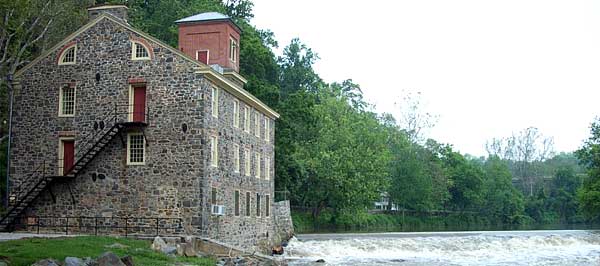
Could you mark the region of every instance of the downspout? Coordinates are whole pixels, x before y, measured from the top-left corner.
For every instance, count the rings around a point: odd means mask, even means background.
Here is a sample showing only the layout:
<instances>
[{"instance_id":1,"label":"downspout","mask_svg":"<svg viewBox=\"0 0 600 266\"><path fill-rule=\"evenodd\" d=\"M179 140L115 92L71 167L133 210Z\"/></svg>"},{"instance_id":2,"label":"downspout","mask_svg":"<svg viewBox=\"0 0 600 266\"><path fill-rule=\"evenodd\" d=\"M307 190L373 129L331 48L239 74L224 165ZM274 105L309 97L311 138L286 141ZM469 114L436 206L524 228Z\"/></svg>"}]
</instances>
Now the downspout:
<instances>
[{"instance_id":1,"label":"downspout","mask_svg":"<svg viewBox=\"0 0 600 266\"><path fill-rule=\"evenodd\" d=\"M6 188L4 201L4 205L5 209L8 209L9 203L10 179L10 157L11 153L12 129L13 104L13 74L8 74L6 78L7 82L7 86L9 95L8 94L9 100L9 106L8 129L8 141L6 155L6 178L5 183Z\"/></svg>"}]
</instances>

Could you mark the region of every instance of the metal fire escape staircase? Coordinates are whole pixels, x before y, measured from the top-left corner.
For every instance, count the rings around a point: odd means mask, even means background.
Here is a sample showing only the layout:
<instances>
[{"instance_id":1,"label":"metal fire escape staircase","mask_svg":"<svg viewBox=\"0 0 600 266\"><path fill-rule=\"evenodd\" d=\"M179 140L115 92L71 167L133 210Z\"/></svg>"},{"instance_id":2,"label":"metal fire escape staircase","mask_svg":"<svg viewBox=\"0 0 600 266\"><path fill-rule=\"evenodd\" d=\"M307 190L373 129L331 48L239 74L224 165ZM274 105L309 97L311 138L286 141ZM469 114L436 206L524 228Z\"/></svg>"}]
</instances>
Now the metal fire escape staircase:
<instances>
[{"instance_id":1,"label":"metal fire escape staircase","mask_svg":"<svg viewBox=\"0 0 600 266\"><path fill-rule=\"evenodd\" d=\"M45 190L49 192L54 202L56 202L56 198L52 190L52 185L58 183L67 183L77 177L118 135L124 148L126 145L126 141L121 133L131 129L139 129L144 134L144 128L148 125L149 113L147 108L145 108L142 121L133 122L129 121L132 113L129 109L130 105L115 105L114 110L102 120L94 123L95 132L92 132L80 140L76 140L77 147L77 151L74 156L74 162L70 169L63 170L64 175L49 175L46 170L46 162L35 169L17 188L13 189L9 198L9 205L6 212L0 220L0 231L14 231L21 221L22 216L25 212ZM128 107L127 111L119 112L120 107ZM111 124L105 126L104 121ZM73 195L71 194L73 202L75 202ZM58 164L64 163L59 160Z\"/></svg>"}]
</instances>

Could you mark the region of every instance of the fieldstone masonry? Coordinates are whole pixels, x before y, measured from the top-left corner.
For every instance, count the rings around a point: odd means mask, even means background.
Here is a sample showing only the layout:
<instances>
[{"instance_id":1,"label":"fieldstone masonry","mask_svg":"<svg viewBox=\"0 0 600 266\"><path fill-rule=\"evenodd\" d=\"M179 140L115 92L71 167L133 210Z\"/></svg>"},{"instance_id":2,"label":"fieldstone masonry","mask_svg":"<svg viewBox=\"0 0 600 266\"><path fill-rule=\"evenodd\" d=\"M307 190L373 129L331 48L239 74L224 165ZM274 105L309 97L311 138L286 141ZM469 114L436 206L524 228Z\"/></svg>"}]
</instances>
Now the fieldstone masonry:
<instances>
[{"instance_id":1,"label":"fieldstone masonry","mask_svg":"<svg viewBox=\"0 0 600 266\"><path fill-rule=\"evenodd\" d=\"M75 139L75 154L86 137L111 127L115 108L121 111L119 119L126 120L127 111L114 105L127 106L130 100L131 82L142 83L146 86L146 104L149 111L148 126L131 129L114 138L74 180L51 186L54 202L49 190L45 191L28 211L28 215L43 216L161 217L182 219L182 226L175 233L204 236L245 249L267 250L274 242L274 215L277 211L272 204L274 185L274 117L255 108L257 103L237 98L226 88L209 80L199 69L207 67L131 27L111 14L102 13L87 25L73 38L62 43L76 43L77 49L76 63L71 65L56 65L62 46L34 61L18 75L19 83L15 101L13 132L13 153L11 157L11 176L14 189L27 178L32 178L32 170L43 164L47 175L57 175L59 166L59 142L61 137L69 136ZM142 165L127 165L127 134L143 132L146 138L145 161ZM59 117L59 88L68 83L76 87L75 115L71 117ZM149 60L131 60L132 39L143 39L150 47L153 57ZM218 140L218 167L211 166L210 136L216 136ZM225 205L225 216L212 215L212 188L217 190L217 205ZM218 88L218 118L212 117L212 87ZM234 143L240 146L240 172L234 171ZM251 175L245 176L244 149L250 149ZM239 128L233 125L233 100L239 101ZM240 216L234 214L234 191L239 191ZM250 111L250 132L244 132L244 110ZM255 151L260 153L261 176L256 178ZM259 112L260 135L255 134L255 112ZM250 213L246 214L246 191L251 194ZM152 226L155 221L138 219L137 224ZM257 193L261 198L260 213L256 213ZM269 168L265 170L264 158L270 158ZM106 126L103 130L97 126L101 122ZM267 129L264 123L268 118L270 125ZM267 203L271 213L266 215ZM268 170L270 179L265 178ZM270 136L266 142L265 133ZM267 194L271 200L266 202Z\"/></svg>"}]
</instances>

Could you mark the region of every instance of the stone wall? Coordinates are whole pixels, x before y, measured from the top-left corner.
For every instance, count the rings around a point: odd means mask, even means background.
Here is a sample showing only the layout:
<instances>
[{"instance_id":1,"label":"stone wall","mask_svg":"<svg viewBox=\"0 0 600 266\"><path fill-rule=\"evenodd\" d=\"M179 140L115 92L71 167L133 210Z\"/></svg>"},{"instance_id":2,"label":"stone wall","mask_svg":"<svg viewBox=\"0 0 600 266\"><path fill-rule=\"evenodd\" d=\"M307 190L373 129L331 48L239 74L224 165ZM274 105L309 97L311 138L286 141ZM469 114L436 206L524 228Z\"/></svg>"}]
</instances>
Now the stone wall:
<instances>
[{"instance_id":1,"label":"stone wall","mask_svg":"<svg viewBox=\"0 0 600 266\"><path fill-rule=\"evenodd\" d=\"M183 219L182 233L205 236L245 249L267 250L271 244L274 207L270 208L271 214L267 217L265 212L266 204L272 205L274 182L274 120L270 119L270 128L265 132L265 115L259 115L259 137L255 133L255 109L239 100L240 128L233 127L233 102L235 97L223 89L219 89L219 118L212 117L211 92L212 84L201 74L196 73L196 64L150 40L145 40L151 47L151 60L131 60L131 40L145 38L105 18L79 35L73 40L77 46L77 62L73 65L56 65L59 49L25 71L20 77L21 84L15 99L13 134L14 138L11 165L13 188L30 176L35 167L45 164L46 175L58 174L59 138L65 136L74 137L76 154L83 138L98 131L92 126L102 121L109 128L112 120L105 116L113 111L115 102L127 106L131 80L147 84L146 103L150 110L149 124L143 131L147 139L145 164L141 165L127 165L126 146L118 135L73 181L52 186L51 191L56 197L55 203L49 191L44 192L29 211L28 215L47 216L157 217ZM76 85L75 117L58 117L59 88L66 83ZM219 160L218 168L210 166L210 136L218 136ZM225 216L211 215L211 189L217 188L217 204L226 206ZM233 143L240 146L240 173L233 170ZM244 147L251 150L251 176L244 175ZM255 151L261 154L261 177L255 177ZM244 108L250 108L250 132L244 132ZM234 191L240 191L240 216L234 214ZM245 192L251 193L250 216L245 213ZM256 193L262 197L260 215L256 214ZM264 158L270 158L270 169L265 169ZM265 171L270 171L270 180L265 179ZM270 195L271 202L266 203L265 195ZM269 134L270 141L265 140L265 133ZM148 220L149 227L155 223ZM121 135L126 140L127 132Z\"/></svg>"},{"instance_id":2,"label":"stone wall","mask_svg":"<svg viewBox=\"0 0 600 266\"><path fill-rule=\"evenodd\" d=\"M278 201L273 204L273 211L274 221L273 225L274 229L274 243L280 243L289 240L293 236L294 232L293 221L292 223L290 204L289 199L284 201Z\"/></svg>"}]
</instances>

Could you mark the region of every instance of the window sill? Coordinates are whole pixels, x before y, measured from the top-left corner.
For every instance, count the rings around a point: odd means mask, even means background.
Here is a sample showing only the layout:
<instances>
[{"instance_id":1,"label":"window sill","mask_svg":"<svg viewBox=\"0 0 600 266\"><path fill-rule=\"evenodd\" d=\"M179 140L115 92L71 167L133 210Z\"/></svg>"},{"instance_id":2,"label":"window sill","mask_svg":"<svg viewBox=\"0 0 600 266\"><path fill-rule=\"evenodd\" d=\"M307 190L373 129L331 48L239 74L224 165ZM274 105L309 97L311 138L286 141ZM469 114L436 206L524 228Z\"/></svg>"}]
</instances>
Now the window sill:
<instances>
[{"instance_id":1,"label":"window sill","mask_svg":"<svg viewBox=\"0 0 600 266\"><path fill-rule=\"evenodd\" d=\"M66 62L64 63L58 63L58 65L76 65L76 62Z\"/></svg>"},{"instance_id":2,"label":"window sill","mask_svg":"<svg viewBox=\"0 0 600 266\"><path fill-rule=\"evenodd\" d=\"M140 61L151 60L151 58L149 57L143 57L139 58L131 58L131 60L136 61Z\"/></svg>"},{"instance_id":3,"label":"window sill","mask_svg":"<svg viewBox=\"0 0 600 266\"><path fill-rule=\"evenodd\" d=\"M128 166L141 166L145 165L145 162L137 163L128 162L127 165Z\"/></svg>"},{"instance_id":4,"label":"window sill","mask_svg":"<svg viewBox=\"0 0 600 266\"><path fill-rule=\"evenodd\" d=\"M71 118L75 117L74 113L73 115L67 115L59 114L58 117L63 118Z\"/></svg>"}]
</instances>

